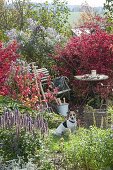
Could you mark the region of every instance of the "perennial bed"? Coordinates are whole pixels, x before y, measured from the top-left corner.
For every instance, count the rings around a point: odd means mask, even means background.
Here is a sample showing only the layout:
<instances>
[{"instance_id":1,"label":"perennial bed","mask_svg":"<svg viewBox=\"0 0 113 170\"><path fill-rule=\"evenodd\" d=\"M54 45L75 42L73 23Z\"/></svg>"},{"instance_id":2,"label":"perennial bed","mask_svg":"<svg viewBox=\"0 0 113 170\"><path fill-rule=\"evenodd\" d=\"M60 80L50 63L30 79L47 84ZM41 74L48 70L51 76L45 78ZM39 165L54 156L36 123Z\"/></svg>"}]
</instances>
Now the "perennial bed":
<instances>
[{"instance_id":1,"label":"perennial bed","mask_svg":"<svg viewBox=\"0 0 113 170\"><path fill-rule=\"evenodd\" d=\"M39 137L38 142L39 148L35 150L35 153L33 157L30 153L28 161L29 163L31 157L32 159L32 164L35 165L33 170L37 170L38 168L42 170L49 170L47 169L53 170L60 169L60 170L64 169L69 170L91 170L89 169L96 170L104 170L108 169L112 170L113 166L113 131L110 129L104 130L94 127L90 127L90 129L79 128L76 132L76 134L70 134L70 132L68 132L64 135L61 137L57 137L52 134L54 129L50 130L50 134L42 139L39 135L35 138ZM32 140L27 143L27 147L23 146L27 149L32 145L32 146L36 139L34 138L34 141ZM18 161L17 160L18 169L21 169Z\"/></svg>"}]
</instances>

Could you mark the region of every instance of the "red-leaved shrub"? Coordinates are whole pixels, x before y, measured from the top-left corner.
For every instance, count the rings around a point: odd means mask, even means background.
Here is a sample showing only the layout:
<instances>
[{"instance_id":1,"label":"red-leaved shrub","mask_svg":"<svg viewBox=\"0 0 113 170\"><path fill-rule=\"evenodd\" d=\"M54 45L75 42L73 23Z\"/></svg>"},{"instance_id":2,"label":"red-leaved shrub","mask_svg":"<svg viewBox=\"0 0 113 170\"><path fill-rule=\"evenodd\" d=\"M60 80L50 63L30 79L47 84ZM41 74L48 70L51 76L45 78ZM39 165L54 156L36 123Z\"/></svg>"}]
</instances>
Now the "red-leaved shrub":
<instances>
[{"instance_id":1,"label":"red-leaved shrub","mask_svg":"<svg viewBox=\"0 0 113 170\"><path fill-rule=\"evenodd\" d=\"M8 80L7 83L8 84L10 88L9 93L10 97L19 101L25 105L26 106L34 109L39 111L39 110L44 108L45 102L50 102L54 100L57 93L57 90L54 88L50 88L51 84L51 79L49 76L46 86L46 97L43 96L42 93L40 85L41 81L41 79L44 75L43 73L37 74L36 75L32 69L31 71L31 69L27 62L21 60L18 62L13 63L10 71L10 75Z\"/></svg>"},{"instance_id":2,"label":"red-leaved shrub","mask_svg":"<svg viewBox=\"0 0 113 170\"><path fill-rule=\"evenodd\" d=\"M20 56L17 53L18 46L16 42L14 40L13 42L6 46L1 42L0 43L0 95L8 95L9 91L9 87L6 83L6 82L8 78L10 73L11 64L13 61L17 61L15 60Z\"/></svg>"},{"instance_id":3,"label":"red-leaved shrub","mask_svg":"<svg viewBox=\"0 0 113 170\"><path fill-rule=\"evenodd\" d=\"M61 74L67 76L70 80L70 85L72 85L74 91L76 96L81 96L85 97L86 93L90 90L88 84L90 83L77 80L73 77L77 75L90 74L92 70L97 70L98 75L99 74L104 74L109 76L109 79L105 81L102 81L103 84L109 85L108 88L97 85L101 82L96 83L95 89L94 89L96 93L101 94L101 96L105 98L109 96L107 95L112 95L113 79L113 36L112 34L108 34L105 30L101 30L99 26L96 26L91 34L86 34L84 33L80 35L82 36L76 37L78 36L73 37L68 41L67 45L63 48L57 47L56 50L56 54L57 55L53 56L56 62L55 69ZM91 24L90 27L91 29Z\"/></svg>"},{"instance_id":4,"label":"red-leaved shrub","mask_svg":"<svg viewBox=\"0 0 113 170\"><path fill-rule=\"evenodd\" d=\"M43 98L40 87L41 77L45 75L39 75L35 77L33 73L29 71L28 65L27 63L21 60L16 61L19 56L17 53L18 46L16 42L15 41L13 42L6 46L1 42L0 45L0 95L6 96L10 96L12 98L21 102L26 106L34 109L39 110L45 102L50 102L55 99L56 93L57 95L57 90L55 89L48 90L50 89L49 87L51 83L51 81L52 80L48 79L48 84L46 96L46 99ZM37 78L37 82L36 84L36 80ZM27 64L25 65L24 65L25 63Z\"/></svg>"}]
</instances>

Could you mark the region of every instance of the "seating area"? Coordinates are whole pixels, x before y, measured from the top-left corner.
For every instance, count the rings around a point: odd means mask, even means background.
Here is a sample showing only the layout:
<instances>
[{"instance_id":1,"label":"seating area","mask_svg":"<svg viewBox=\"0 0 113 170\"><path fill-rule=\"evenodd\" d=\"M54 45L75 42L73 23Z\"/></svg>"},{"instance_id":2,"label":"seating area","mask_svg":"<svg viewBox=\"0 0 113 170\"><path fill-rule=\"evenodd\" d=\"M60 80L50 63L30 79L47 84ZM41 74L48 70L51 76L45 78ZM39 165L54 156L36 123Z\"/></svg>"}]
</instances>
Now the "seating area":
<instances>
[{"instance_id":1,"label":"seating area","mask_svg":"<svg viewBox=\"0 0 113 170\"><path fill-rule=\"evenodd\" d=\"M69 86L69 79L65 76L61 76L52 78L51 74L50 76L48 69L47 71L47 68L38 68L35 63L31 63L28 65L29 71L33 73L35 78L35 82L38 89L39 87L42 95L42 101L44 98L47 109L51 110L52 110L52 108L50 109L49 107L49 103L48 105L46 96L48 88L51 92L51 89L56 89L57 93L56 91L55 97L57 98L58 97L62 98L66 96L65 95L66 93L69 101L70 95L70 90L71 90ZM40 79L40 83L39 81L38 79ZM49 83L49 87L48 86Z\"/></svg>"}]
</instances>

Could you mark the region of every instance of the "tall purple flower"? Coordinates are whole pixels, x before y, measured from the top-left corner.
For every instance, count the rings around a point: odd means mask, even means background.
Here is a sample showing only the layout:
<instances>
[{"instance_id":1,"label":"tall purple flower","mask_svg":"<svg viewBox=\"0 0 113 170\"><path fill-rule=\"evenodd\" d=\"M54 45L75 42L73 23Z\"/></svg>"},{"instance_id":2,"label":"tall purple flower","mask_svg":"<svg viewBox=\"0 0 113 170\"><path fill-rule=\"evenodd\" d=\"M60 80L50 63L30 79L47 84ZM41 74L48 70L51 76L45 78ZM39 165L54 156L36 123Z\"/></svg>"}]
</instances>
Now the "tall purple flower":
<instances>
[{"instance_id":1,"label":"tall purple flower","mask_svg":"<svg viewBox=\"0 0 113 170\"><path fill-rule=\"evenodd\" d=\"M13 127L17 128L16 129L16 132L17 136L18 136L22 128L23 129L24 127L25 131L30 131L28 132L34 133L35 130L39 130L40 132L44 134L44 133L48 133L48 125L47 121L45 121L42 115L40 115L33 119L29 114L28 116L28 113L21 114L18 109L16 109L12 111L11 110L7 110L2 113L4 114L0 116L0 127L4 129L4 128L9 129Z\"/></svg>"}]
</instances>

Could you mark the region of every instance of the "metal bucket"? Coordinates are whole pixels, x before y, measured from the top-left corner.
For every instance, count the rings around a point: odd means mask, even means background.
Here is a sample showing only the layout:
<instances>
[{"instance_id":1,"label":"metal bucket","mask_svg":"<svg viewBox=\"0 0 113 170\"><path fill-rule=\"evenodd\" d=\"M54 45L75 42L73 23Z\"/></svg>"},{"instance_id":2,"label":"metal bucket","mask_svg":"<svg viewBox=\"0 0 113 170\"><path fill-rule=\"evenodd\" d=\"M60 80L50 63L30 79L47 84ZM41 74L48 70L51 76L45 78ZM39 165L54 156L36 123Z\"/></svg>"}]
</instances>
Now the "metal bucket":
<instances>
[{"instance_id":1,"label":"metal bucket","mask_svg":"<svg viewBox=\"0 0 113 170\"><path fill-rule=\"evenodd\" d=\"M67 116L67 114L69 110L68 108L69 104L67 103L63 103L62 105L58 105L57 108L58 111L60 115L65 116Z\"/></svg>"}]
</instances>

